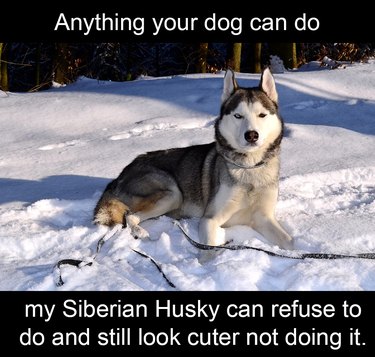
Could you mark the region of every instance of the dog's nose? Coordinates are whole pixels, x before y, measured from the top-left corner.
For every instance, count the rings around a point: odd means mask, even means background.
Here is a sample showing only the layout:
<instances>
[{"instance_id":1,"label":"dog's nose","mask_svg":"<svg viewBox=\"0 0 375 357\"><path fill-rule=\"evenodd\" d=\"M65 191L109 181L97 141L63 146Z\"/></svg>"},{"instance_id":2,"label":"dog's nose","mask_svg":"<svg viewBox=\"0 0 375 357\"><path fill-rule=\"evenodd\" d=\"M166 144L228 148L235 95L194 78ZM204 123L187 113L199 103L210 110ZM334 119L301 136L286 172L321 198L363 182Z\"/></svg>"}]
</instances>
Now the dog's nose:
<instances>
[{"instance_id":1,"label":"dog's nose","mask_svg":"<svg viewBox=\"0 0 375 357\"><path fill-rule=\"evenodd\" d=\"M244 136L246 141L250 143L254 143L258 140L259 136L258 132L253 130L245 132Z\"/></svg>"}]
</instances>

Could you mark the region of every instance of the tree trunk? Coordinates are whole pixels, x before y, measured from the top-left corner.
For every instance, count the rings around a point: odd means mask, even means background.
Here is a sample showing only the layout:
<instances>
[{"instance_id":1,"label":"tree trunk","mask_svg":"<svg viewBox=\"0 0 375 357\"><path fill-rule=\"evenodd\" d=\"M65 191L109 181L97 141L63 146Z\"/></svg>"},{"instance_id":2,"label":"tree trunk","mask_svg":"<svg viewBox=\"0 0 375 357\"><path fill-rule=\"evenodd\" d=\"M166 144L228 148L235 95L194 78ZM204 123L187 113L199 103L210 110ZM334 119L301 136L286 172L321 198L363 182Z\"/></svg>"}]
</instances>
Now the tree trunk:
<instances>
[{"instance_id":1,"label":"tree trunk","mask_svg":"<svg viewBox=\"0 0 375 357\"><path fill-rule=\"evenodd\" d=\"M283 61L285 68L292 69L297 67L297 66L296 43L270 43L270 55L276 55L280 57Z\"/></svg>"},{"instance_id":2,"label":"tree trunk","mask_svg":"<svg viewBox=\"0 0 375 357\"><path fill-rule=\"evenodd\" d=\"M0 43L0 89L4 91L9 91L8 74L8 67L6 61L6 47L4 43Z\"/></svg>"},{"instance_id":3,"label":"tree trunk","mask_svg":"<svg viewBox=\"0 0 375 357\"><path fill-rule=\"evenodd\" d=\"M40 78L41 74L40 70L41 54L41 43L38 43L36 47L35 64L36 62L35 73L35 86L38 87L40 86Z\"/></svg>"},{"instance_id":4,"label":"tree trunk","mask_svg":"<svg viewBox=\"0 0 375 357\"><path fill-rule=\"evenodd\" d=\"M196 69L197 74L198 73L207 73L207 63L208 47L208 43L200 43L199 46L199 50L198 61Z\"/></svg>"},{"instance_id":5,"label":"tree trunk","mask_svg":"<svg viewBox=\"0 0 375 357\"><path fill-rule=\"evenodd\" d=\"M227 51L227 67L228 67L237 72L240 72L241 66L242 43L231 43L233 44L228 44Z\"/></svg>"},{"instance_id":6,"label":"tree trunk","mask_svg":"<svg viewBox=\"0 0 375 357\"><path fill-rule=\"evenodd\" d=\"M132 75L133 65L133 56L134 44L130 43L127 43L126 46L126 60L125 58L126 73L125 80L128 81L132 80L133 74Z\"/></svg>"},{"instance_id":7,"label":"tree trunk","mask_svg":"<svg viewBox=\"0 0 375 357\"><path fill-rule=\"evenodd\" d=\"M242 43L234 43L233 46L233 70L237 72L240 72L241 62Z\"/></svg>"},{"instance_id":8,"label":"tree trunk","mask_svg":"<svg viewBox=\"0 0 375 357\"><path fill-rule=\"evenodd\" d=\"M261 73L262 69L261 55L262 47L262 43L255 43L254 50L254 73Z\"/></svg>"},{"instance_id":9,"label":"tree trunk","mask_svg":"<svg viewBox=\"0 0 375 357\"><path fill-rule=\"evenodd\" d=\"M70 78L69 57L68 43L56 43L55 47L54 70L54 81L60 84L67 84L71 82Z\"/></svg>"},{"instance_id":10,"label":"tree trunk","mask_svg":"<svg viewBox=\"0 0 375 357\"><path fill-rule=\"evenodd\" d=\"M156 76L159 77L161 72L161 63L162 59L161 54L161 45L160 43L156 43L155 46L155 66Z\"/></svg>"}]
</instances>

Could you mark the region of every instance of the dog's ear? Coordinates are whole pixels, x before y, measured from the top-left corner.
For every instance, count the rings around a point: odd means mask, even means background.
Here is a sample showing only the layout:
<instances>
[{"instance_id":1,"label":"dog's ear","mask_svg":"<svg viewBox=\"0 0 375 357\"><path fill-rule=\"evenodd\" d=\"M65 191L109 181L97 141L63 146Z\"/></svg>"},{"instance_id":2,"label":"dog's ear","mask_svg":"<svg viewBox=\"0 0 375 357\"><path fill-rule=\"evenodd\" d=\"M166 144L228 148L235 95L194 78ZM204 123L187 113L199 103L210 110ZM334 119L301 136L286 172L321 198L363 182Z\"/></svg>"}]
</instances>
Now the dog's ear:
<instances>
[{"instance_id":1,"label":"dog's ear","mask_svg":"<svg viewBox=\"0 0 375 357\"><path fill-rule=\"evenodd\" d=\"M238 87L238 85L235 79L235 77L234 72L230 69L228 69L224 77L224 81L223 92L221 98L223 104L235 91Z\"/></svg>"},{"instance_id":2,"label":"dog's ear","mask_svg":"<svg viewBox=\"0 0 375 357\"><path fill-rule=\"evenodd\" d=\"M269 98L274 102L277 103L278 101L278 95L276 89L275 81L272 74L271 73L270 69L268 67L263 70L259 86L262 91L266 93Z\"/></svg>"}]
</instances>

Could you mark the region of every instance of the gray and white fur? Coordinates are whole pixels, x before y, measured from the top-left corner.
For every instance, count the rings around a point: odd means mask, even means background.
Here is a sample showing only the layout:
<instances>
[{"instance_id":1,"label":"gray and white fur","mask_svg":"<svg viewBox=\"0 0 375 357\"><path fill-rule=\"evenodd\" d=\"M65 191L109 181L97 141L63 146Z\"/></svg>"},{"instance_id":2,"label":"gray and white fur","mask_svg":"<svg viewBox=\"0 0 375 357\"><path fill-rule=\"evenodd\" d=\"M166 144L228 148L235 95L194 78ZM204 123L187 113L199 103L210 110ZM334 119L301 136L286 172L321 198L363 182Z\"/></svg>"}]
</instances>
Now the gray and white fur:
<instances>
[{"instance_id":1,"label":"gray and white fur","mask_svg":"<svg viewBox=\"0 0 375 357\"><path fill-rule=\"evenodd\" d=\"M272 243L284 248L292 248L292 239L275 218L275 209L278 197L280 144L283 136L283 122L278 112L278 98L274 79L269 69L265 69L262 74L259 87L249 88L239 87L231 70L226 71L220 114L215 123L215 142L208 144L150 152L139 156L122 171L118 178L109 183L97 204L94 213L94 223L110 226L117 224L126 224L130 226L133 236L137 238L148 238L148 233L138 224L146 220L163 215L167 215L175 218L190 217L200 217L199 236L201 243L212 245L224 244L224 237L219 234L219 227L228 227L236 225L249 225Z\"/></svg>"}]
</instances>

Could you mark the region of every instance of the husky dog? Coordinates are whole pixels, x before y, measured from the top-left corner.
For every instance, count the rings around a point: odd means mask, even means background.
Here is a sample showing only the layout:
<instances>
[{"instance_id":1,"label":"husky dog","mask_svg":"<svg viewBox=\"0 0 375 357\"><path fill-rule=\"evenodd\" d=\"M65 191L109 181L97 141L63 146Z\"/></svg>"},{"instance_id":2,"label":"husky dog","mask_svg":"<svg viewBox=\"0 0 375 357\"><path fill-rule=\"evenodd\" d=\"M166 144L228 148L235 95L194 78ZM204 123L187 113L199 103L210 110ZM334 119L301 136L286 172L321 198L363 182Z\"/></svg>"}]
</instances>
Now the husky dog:
<instances>
[{"instance_id":1,"label":"husky dog","mask_svg":"<svg viewBox=\"0 0 375 357\"><path fill-rule=\"evenodd\" d=\"M239 87L231 70L225 73L220 114L215 123L215 142L208 144L150 152L139 156L122 171L118 178L109 183L98 202L94 212L94 223L110 226L120 224L130 226L134 238L145 238L149 235L138 223L164 214L175 218L190 217L200 217L199 236L201 243L212 245L224 244L224 237L219 234L219 227L229 227L235 225L249 225L272 243L284 248L292 248L292 239L275 218L275 210L278 194L280 144L283 136L283 122L278 113L278 97L273 76L267 67L262 74L259 87L249 88Z\"/></svg>"}]
</instances>

